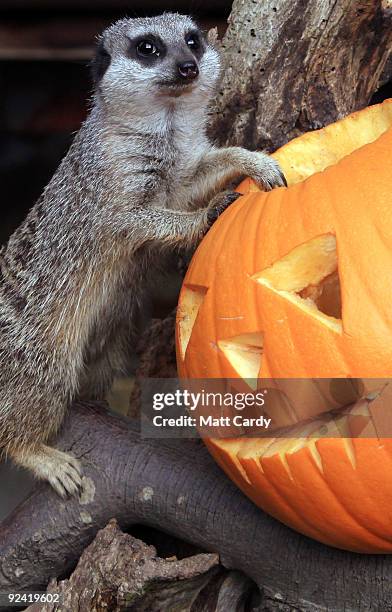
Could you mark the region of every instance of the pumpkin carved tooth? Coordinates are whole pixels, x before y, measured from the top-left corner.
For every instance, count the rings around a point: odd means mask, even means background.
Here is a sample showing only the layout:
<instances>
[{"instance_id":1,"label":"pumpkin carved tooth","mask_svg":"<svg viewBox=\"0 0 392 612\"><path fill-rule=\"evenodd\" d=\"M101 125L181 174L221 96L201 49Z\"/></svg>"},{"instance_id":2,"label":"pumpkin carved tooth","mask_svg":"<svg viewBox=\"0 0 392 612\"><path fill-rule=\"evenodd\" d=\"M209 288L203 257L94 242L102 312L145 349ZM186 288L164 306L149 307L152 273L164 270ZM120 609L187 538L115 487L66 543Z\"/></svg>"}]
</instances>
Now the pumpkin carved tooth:
<instances>
[{"instance_id":1,"label":"pumpkin carved tooth","mask_svg":"<svg viewBox=\"0 0 392 612\"><path fill-rule=\"evenodd\" d=\"M354 469L356 468L356 459L354 446L352 442L351 438L344 438L343 440L343 444L345 448L346 452L347 455Z\"/></svg>"},{"instance_id":2,"label":"pumpkin carved tooth","mask_svg":"<svg viewBox=\"0 0 392 612\"><path fill-rule=\"evenodd\" d=\"M321 472L323 472L322 458L317 448L316 444L317 440L313 441L309 444L309 449L312 456L316 464L320 471Z\"/></svg>"},{"instance_id":3,"label":"pumpkin carved tooth","mask_svg":"<svg viewBox=\"0 0 392 612\"><path fill-rule=\"evenodd\" d=\"M341 316L341 303L339 279L337 271L338 265L336 239L333 234L326 234L315 238L295 248L262 272L255 274L252 278L261 284L278 293L284 298L292 302L312 316L314 316L333 330L341 334L342 329Z\"/></svg>"}]
</instances>

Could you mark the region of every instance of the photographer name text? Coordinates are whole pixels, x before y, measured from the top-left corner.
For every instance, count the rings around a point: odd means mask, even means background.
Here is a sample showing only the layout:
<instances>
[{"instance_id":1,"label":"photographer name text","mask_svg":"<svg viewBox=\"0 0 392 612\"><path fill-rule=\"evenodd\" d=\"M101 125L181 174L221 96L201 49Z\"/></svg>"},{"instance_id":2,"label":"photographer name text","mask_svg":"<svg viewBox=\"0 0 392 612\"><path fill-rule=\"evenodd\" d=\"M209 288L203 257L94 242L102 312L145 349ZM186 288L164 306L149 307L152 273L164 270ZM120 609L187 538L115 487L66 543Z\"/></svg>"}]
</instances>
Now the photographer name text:
<instances>
[{"instance_id":1,"label":"photographer name text","mask_svg":"<svg viewBox=\"0 0 392 612\"><path fill-rule=\"evenodd\" d=\"M183 415L176 417L165 417L162 415L155 415L153 418L153 424L157 427L195 427L199 428L204 427L255 427L269 429L271 422L271 418L267 418L262 416L251 418L244 417L243 415L238 414L233 416L226 416L214 417L210 415L199 415L197 416Z\"/></svg>"}]
</instances>

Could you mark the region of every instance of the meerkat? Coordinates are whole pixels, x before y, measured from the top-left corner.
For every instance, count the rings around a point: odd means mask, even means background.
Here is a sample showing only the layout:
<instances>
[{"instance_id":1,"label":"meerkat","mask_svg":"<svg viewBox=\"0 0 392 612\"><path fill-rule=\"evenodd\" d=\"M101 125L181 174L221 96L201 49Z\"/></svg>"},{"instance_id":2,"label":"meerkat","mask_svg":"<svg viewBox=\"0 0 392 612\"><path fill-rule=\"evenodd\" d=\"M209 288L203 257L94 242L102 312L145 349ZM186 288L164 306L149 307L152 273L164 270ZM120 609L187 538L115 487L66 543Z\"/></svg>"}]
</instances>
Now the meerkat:
<instances>
[{"instance_id":1,"label":"meerkat","mask_svg":"<svg viewBox=\"0 0 392 612\"><path fill-rule=\"evenodd\" d=\"M219 52L210 44L190 17L167 12L159 17L122 19L105 30L99 41L93 68L95 84L91 110L63 161L34 207L0 253L0 449L17 464L30 470L37 478L47 480L61 496L76 494L81 484L82 471L78 459L49 445L61 425L67 409L75 398L101 398L111 385L114 372L123 368L127 358L127 340L146 276L158 260L161 246L195 246L225 207L236 197L221 191L235 178L248 174L266 190L286 183L278 164L265 154L234 147L217 149L206 137L207 110L220 76Z\"/></svg>"}]
</instances>

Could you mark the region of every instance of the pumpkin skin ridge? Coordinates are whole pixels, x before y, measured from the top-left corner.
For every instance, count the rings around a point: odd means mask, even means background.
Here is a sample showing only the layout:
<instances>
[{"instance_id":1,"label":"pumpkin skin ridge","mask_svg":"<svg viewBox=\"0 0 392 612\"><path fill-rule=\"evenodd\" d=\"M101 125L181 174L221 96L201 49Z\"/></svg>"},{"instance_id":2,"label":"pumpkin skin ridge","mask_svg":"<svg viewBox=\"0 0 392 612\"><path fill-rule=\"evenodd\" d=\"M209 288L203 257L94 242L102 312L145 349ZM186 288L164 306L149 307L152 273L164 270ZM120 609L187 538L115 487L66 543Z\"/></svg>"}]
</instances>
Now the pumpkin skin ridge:
<instances>
[{"instance_id":1,"label":"pumpkin skin ridge","mask_svg":"<svg viewBox=\"0 0 392 612\"><path fill-rule=\"evenodd\" d=\"M249 464L252 460L258 466L253 469L260 471L272 490L274 496L279 498L280 502L277 509L270 509L269 512L274 518L281 521L287 526L291 528L295 524L297 530L306 535L318 539L323 537L322 531L307 521L282 493L266 475L262 468L260 461L255 458L248 461L243 458L239 459L250 479L250 474L252 474L251 483L254 483L255 479L253 475ZM261 487L257 489L259 497L263 494L268 498L268 493ZM290 514L294 516L289 521L285 516L285 514ZM271 506L271 504L260 502L261 506Z\"/></svg>"},{"instance_id":2,"label":"pumpkin skin ridge","mask_svg":"<svg viewBox=\"0 0 392 612\"><path fill-rule=\"evenodd\" d=\"M346 292L344 289L344 281L341 277L341 284L342 290L341 294L342 298L342 317L344 329L344 335L351 340L355 341L355 335L345 327L345 321L347 317L344 312L346 312L345 307ZM369 314L369 318L377 319L381 322L377 325L381 325L385 328L387 327L386 323L377 311L377 306L372 302L368 302L368 313L372 313L371 315ZM355 371L356 364L353 362L353 358L348 353L346 357L347 370L351 372ZM358 279L357 284L362 286L364 293L367 284L364 280L363 275L357 275L356 270L352 270L352 275L356 275ZM363 351L370 350L371 344L369 344L369 348L364 347ZM371 336L371 333L368 334Z\"/></svg>"},{"instance_id":3,"label":"pumpkin skin ridge","mask_svg":"<svg viewBox=\"0 0 392 612\"><path fill-rule=\"evenodd\" d=\"M337 495L330 483L330 479L327 480L328 472L329 471L325 470L325 479L329 489L351 517L355 520L357 524L361 526L368 532L378 539L384 542L386 546L392 548L392 530L389 538L387 535L382 535L373 527L363 523L363 519L359 518L358 514L354 515L347 506L347 504L339 497ZM325 447L329 442L329 438L319 439L316 443L317 447ZM358 478L358 483L362 489L365 489L362 481ZM366 442L376 442L376 440L371 438L372 439L366 439ZM320 448L320 455L322 456L326 454ZM365 494L361 496L362 501L366 497L366 489ZM341 438L342 446L344 442L344 438ZM357 471L357 468L353 467L353 472ZM372 519L374 522L374 517L372 514ZM378 516L375 512L376 517ZM392 520L391 525L392 527Z\"/></svg>"},{"instance_id":4,"label":"pumpkin skin ridge","mask_svg":"<svg viewBox=\"0 0 392 612\"><path fill-rule=\"evenodd\" d=\"M336 249L338 254L339 242L336 233L336 227L327 223L326 224L324 231L313 233L314 238L320 237L329 234L335 236L336 240ZM297 183L292 186L297 188L299 193L299 198L301 198L301 191L305 192L304 197L304 201L306 201L306 191L307 187L306 183L315 175L312 175L300 183ZM303 217L303 230L302 234L304 239L293 248L304 246L309 242L308 236L309 232L305 224L307 220ZM295 339L298 334L298 332L293 331L293 322L292 317L287 319L293 345L296 344ZM305 367L304 371L301 377L306 378L312 378L314 373ZM345 362L342 366L342 375L343 377L348 370ZM325 183L325 172L329 169L327 168L316 174L320 174L323 178ZM342 315L341 320L343 329L344 331L343 311L342 309ZM343 332L332 332L340 337ZM339 254L338 257L338 262L337 269L339 275ZM323 357L319 353L317 358L321 359ZM340 360L342 357L342 352L339 351ZM307 313L308 317L312 317L311 313ZM297 306L293 303L293 310ZM330 202L333 199L329 198Z\"/></svg>"},{"instance_id":5,"label":"pumpkin skin ridge","mask_svg":"<svg viewBox=\"0 0 392 612\"><path fill-rule=\"evenodd\" d=\"M259 464L259 469L268 483L269 487L272 489L276 496L283 500L285 504L289 509L298 519L297 523L302 523L303 527L299 526L296 528L305 535L319 539L321 539L326 536L323 532L317 525L313 524L298 511L292 503L290 499L284 493L281 489L277 487L273 480L268 475L268 470L266 471L262 461L262 456L261 456L254 460ZM271 511L272 516L290 527L290 523L282 517L280 511L282 506L278 505L278 510ZM282 464L282 468L287 471L286 467L283 467L283 463L279 455L279 460ZM288 472L288 476L294 481L294 479ZM243 463L246 459L240 459Z\"/></svg>"},{"instance_id":6,"label":"pumpkin skin ridge","mask_svg":"<svg viewBox=\"0 0 392 612\"><path fill-rule=\"evenodd\" d=\"M330 479L327 479L328 473L327 468L323 472L323 477L329 490L348 515L357 525L361 527L367 532L372 535L388 547L392 547L392 532L390 538L380 535L375 529L371 528L368 524L364 524L357 515L354 515L342 498L337 495L333 487L331 486ZM323 463L325 463L325 459L323 449L323 447L328 444L328 438L321 438L315 442ZM344 446L345 438L341 437L339 440L343 449L345 453ZM358 472L356 467L352 466L353 472ZM359 479L359 484L364 488L361 481Z\"/></svg>"},{"instance_id":7,"label":"pumpkin skin ridge","mask_svg":"<svg viewBox=\"0 0 392 612\"><path fill-rule=\"evenodd\" d=\"M213 332L214 341L218 347L218 361L221 370L222 368L222 364L227 363L230 369L232 369L234 374L233 378L238 377L238 372L234 368L218 345L217 330L215 325L212 326ZM224 234L222 231L221 247L218 252L217 257L218 259L224 247L226 238L233 225L246 208L246 203L244 203L242 207L238 206L235 216L231 219L231 223L227 225L227 229ZM218 294L213 294L215 295L214 308L214 313L218 307L217 302ZM216 231L219 232L219 226Z\"/></svg>"},{"instance_id":8,"label":"pumpkin skin ridge","mask_svg":"<svg viewBox=\"0 0 392 612\"><path fill-rule=\"evenodd\" d=\"M231 224L227 223L227 229L223 235L221 243L221 247L217 254L217 259L221 256L225 243L226 239L230 232L233 225L241 214L245 207L245 203L242 207L238 206L238 208L230 223ZM218 360L220 369L225 369L224 363L227 363L226 370L227 366L234 369L232 365L229 361L226 356L220 348L218 344L218 335L216 325L212 325L214 341L218 347ZM219 307L217 303L218 295L214 293L214 313ZM219 226L216 231L219 232ZM238 375L237 371L236 373L237 377Z\"/></svg>"},{"instance_id":9,"label":"pumpkin skin ridge","mask_svg":"<svg viewBox=\"0 0 392 612\"><path fill-rule=\"evenodd\" d=\"M257 319L258 319L256 327L258 332L262 334L263 342L263 346L261 355L260 366L258 370L258 378L260 377L260 373L263 366L263 362L265 359L264 351L265 353L264 344L264 331L260 315L258 314L257 303L256 289L253 287L249 287L248 291L250 295L250 299L252 303L252 308L253 312L257 312ZM251 234L248 238L248 241L251 242L253 237L253 242L256 244L260 244L259 237L259 232L260 224L252 224L251 227ZM253 249L250 255L250 263L252 270L256 270L256 249ZM246 230L246 227L244 223L241 234L244 234ZM244 274L246 273L244 269Z\"/></svg>"},{"instance_id":10,"label":"pumpkin skin ridge","mask_svg":"<svg viewBox=\"0 0 392 612\"><path fill-rule=\"evenodd\" d=\"M238 378L238 372L232 368L231 364L228 362L226 357L220 349L218 351L218 357L220 365L220 368L222 368L222 362L226 364L226 361L232 370L230 378ZM227 229L224 233L220 232L221 238L219 251L216 256L218 259L220 252L220 248L224 248L225 241L226 237L229 232L231 228L232 222L227 224ZM246 202L240 202L241 206L237 206L237 210L233 221L241 214L243 214L243 212L246 207ZM213 340L217 345L217 335L215 326L210 326L213 331ZM219 222L221 218L220 217L211 230L211 239L214 239L214 235L216 231L214 233L215 228ZM237 202L236 202L229 208L236 206ZM227 212L226 210L221 217L223 217ZM243 332L248 334L249 332Z\"/></svg>"},{"instance_id":11,"label":"pumpkin skin ridge","mask_svg":"<svg viewBox=\"0 0 392 612\"><path fill-rule=\"evenodd\" d=\"M390 249L388 249L383 236L381 234L380 229L378 225L375 225L375 231L379 238L380 243L384 246L384 251L389 252L390 252ZM380 318L382 321L384 325L384 327L388 328L389 327L388 323L385 319L385 313L381 313ZM364 285L364 280L362 277L362 282ZM384 317L381 315L384 314Z\"/></svg>"},{"instance_id":12,"label":"pumpkin skin ridge","mask_svg":"<svg viewBox=\"0 0 392 612\"><path fill-rule=\"evenodd\" d=\"M222 225L222 220L229 210L225 210L218 218L208 233L204 240L208 239L212 242L216 240L215 235L219 236L218 253L217 251L216 258L218 259L224 246L227 235L230 231L233 222L241 212L245 206L245 202L241 201L235 201L230 207L230 213L236 212L235 213L234 219L230 221L224 231L217 231L220 222ZM213 334L213 341L217 348L217 360L219 364L219 368L222 369L222 360L226 361L226 357L218 347L216 338L217 338L216 328L213 323L211 327ZM182 367L186 365L186 359L181 362L181 356L178 352L179 356L177 364L180 362L179 370L182 371ZM212 308L216 308L216 304L214 301L213 295L210 295L208 299L212 300L213 304ZM237 377L238 373L233 370L233 378ZM211 281L208 281L209 283L207 294L211 287ZM202 306L206 307L207 302L206 300ZM200 309L198 316L203 314ZM192 342L192 334L191 336L190 343ZM188 372L185 376L188 377ZM220 378L217 375L216 378ZM200 377L204 378L205 376Z\"/></svg>"},{"instance_id":13,"label":"pumpkin skin ridge","mask_svg":"<svg viewBox=\"0 0 392 612\"><path fill-rule=\"evenodd\" d=\"M252 306L252 311L257 313L258 326L263 336L263 349L258 376L263 378L263 373L268 367L268 355L266 351L265 336L264 322L258 306L260 301L259 294L259 289L257 285L254 281L254 276L257 270L257 257L256 248L252 252L251 262L252 268L252 275L248 279L248 283L250 283L249 291L251 292ZM260 222L254 225L254 229L257 242L259 245L263 243L264 236L262 236L261 221L261 216L264 212L260 212Z\"/></svg>"},{"instance_id":14,"label":"pumpkin skin ridge","mask_svg":"<svg viewBox=\"0 0 392 612\"><path fill-rule=\"evenodd\" d=\"M338 263L338 272L341 289L342 311L342 320L343 332L345 336L353 338L353 334L347 329L346 320L346 307L347 293L345 280L341 268ZM337 244L338 262L340 261L339 251L340 245L345 238L341 234L340 230L335 228L335 232ZM392 127L380 135L373 141L365 144L361 147L355 150L355 152L375 144L376 142L384 137L386 133L391 131ZM335 166L337 166L349 156L345 156L334 165L324 169L322 172L326 172ZM364 287L368 284L362 275L358 277L358 284L360 284ZM331 198L331 205L334 209L336 211L338 200ZM353 369L353 364L349 364L346 358L346 363L347 371L349 372ZM357 270L350 265L350 274L356 274ZM378 226L374 223L374 227L377 232L379 231ZM371 302L371 306L375 311L376 307ZM388 327L384 320L383 322L384 327ZM376 310L375 316L380 319Z\"/></svg>"},{"instance_id":15,"label":"pumpkin skin ridge","mask_svg":"<svg viewBox=\"0 0 392 612\"><path fill-rule=\"evenodd\" d=\"M187 285L187 278L196 266L197 253L201 250L201 244L206 245L215 240L216 236L220 237L220 242L224 243L225 236L230 230L230 224L234 221L230 218L230 223L226 224L227 227L224 226L223 220L225 219L234 212L239 213L246 204L247 198L247 193L233 203L225 210L219 216L207 233L204 237L202 241L196 249L188 268L187 273L184 279L184 284ZM202 282L196 282L192 281L191 284L202 286L208 289L210 287ZM217 257L221 254L218 252ZM219 231L220 226L223 226Z\"/></svg>"},{"instance_id":16,"label":"pumpkin skin ridge","mask_svg":"<svg viewBox=\"0 0 392 612\"><path fill-rule=\"evenodd\" d=\"M379 545L385 546L385 539L374 533L372 530L361 524L357 517L353 515L336 495L334 491L331 487L326 478L326 469L321 470L315 461L308 445L306 445L293 452L283 452L284 455L289 465L292 478L296 486L295 490L297 493L299 488L307 498L308 487L303 487L296 477L294 472L296 472L294 463L298 458L300 454L306 454L309 461L312 465L322 484L330 497L333 497L338 506L342 509L354 528L362 530L366 536L372 536L378 541ZM339 449L342 449L346 458L346 453L344 447L344 437L339 439ZM315 439L315 444L317 447L321 444L323 447L324 438ZM318 453L323 464L323 454L321 448ZM272 456L274 457L278 456L281 457L280 453ZM355 536L352 534L353 541L355 544ZM392 543L387 540L389 547ZM263 458L261 455L261 462Z\"/></svg>"},{"instance_id":17,"label":"pumpkin skin ridge","mask_svg":"<svg viewBox=\"0 0 392 612\"><path fill-rule=\"evenodd\" d=\"M259 310L259 304L265 302L265 292L272 291L264 285L259 284L255 277L267 267L271 266L276 260L276 254L269 257L268 260L263 262L262 267L254 261L251 278L248 280L253 283L255 299L255 310ZM282 204L284 193L287 191L284 187L274 191L274 199L277 200L272 207L269 197L271 192L266 193L261 203L263 207L263 213L260 214L260 219L258 225L258 229L261 234L263 221L262 214L271 216L271 214L278 217ZM266 332L266 323L262 314L260 317L260 327L263 331L264 335L264 364L269 362L269 336ZM273 292L275 301L283 305L284 298L276 292ZM261 194L253 193L253 198L260 197ZM304 371L301 376L307 376ZM264 368L262 363L262 373ZM291 251L294 246L288 250ZM278 252L281 249L277 247ZM273 376L270 371L270 376ZM291 338L292 334L288 336ZM280 253L279 258L282 256Z\"/></svg>"}]
</instances>

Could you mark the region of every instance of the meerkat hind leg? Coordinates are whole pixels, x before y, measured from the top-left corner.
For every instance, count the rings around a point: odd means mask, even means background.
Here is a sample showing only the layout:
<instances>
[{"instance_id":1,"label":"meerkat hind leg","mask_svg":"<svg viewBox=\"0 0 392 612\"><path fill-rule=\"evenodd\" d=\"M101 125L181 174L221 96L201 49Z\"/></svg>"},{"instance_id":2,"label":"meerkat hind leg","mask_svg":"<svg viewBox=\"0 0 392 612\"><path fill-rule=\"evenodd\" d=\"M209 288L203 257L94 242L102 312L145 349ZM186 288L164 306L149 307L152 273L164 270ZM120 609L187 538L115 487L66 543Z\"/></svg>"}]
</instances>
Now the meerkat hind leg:
<instances>
[{"instance_id":1,"label":"meerkat hind leg","mask_svg":"<svg viewBox=\"0 0 392 612\"><path fill-rule=\"evenodd\" d=\"M11 451L9 454L15 463L31 471L37 479L47 480L58 494L64 498L68 495L76 495L82 486L82 471L80 463L76 458L69 454L48 446L43 444L28 451L18 452Z\"/></svg>"}]
</instances>

